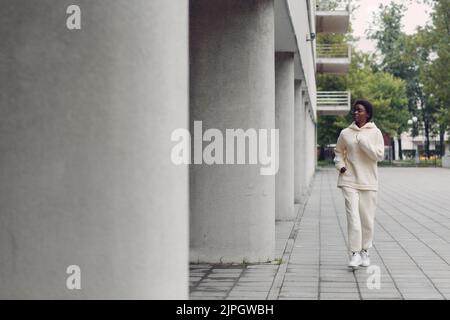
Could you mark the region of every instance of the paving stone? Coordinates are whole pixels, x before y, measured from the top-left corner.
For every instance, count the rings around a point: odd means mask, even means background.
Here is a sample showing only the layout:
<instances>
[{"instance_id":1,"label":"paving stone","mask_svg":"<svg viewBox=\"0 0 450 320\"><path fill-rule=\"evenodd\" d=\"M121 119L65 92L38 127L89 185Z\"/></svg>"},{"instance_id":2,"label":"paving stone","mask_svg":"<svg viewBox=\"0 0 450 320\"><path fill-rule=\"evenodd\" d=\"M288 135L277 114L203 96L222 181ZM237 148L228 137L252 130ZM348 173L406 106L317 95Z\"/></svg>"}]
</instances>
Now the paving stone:
<instances>
[{"instance_id":1,"label":"paving stone","mask_svg":"<svg viewBox=\"0 0 450 320\"><path fill-rule=\"evenodd\" d=\"M319 299L322 300L358 300L360 299L358 294L356 293L321 293Z\"/></svg>"},{"instance_id":2,"label":"paving stone","mask_svg":"<svg viewBox=\"0 0 450 320\"><path fill-rule=\"evenodd\" d=\"M205 282L203 281L198 284L198 287L203 287L201 286L208 287L220 287L218 288L230 287L234 286L236 282Z\"/></svg>"},{"instance_id":3,"label":"paving stone","mask_svg":"<svg viewBox=\"0 0 450 320\"><path fill-rule=\"evenodd\" d=\"M190 297L209 297L213 298L218 297L225 297L226 293L221 292L217 292L199 291L195 291L190 293Z\"/></svg>"},{"instance_id":4,"label":"paving stone","mask_svg":"<svg viewBox=\"0 0 450 320\"><path fill-rule=\"evenodd\" d=\"M310 293L306 292L302 293L298 292L300 293L281 293L279 297L282 298L295 298L295 299L299 298L318 299L318 294L314 293Z\"/></svg>"},{"instance_id":5,"label":"paving stone","mask_svg":"<svg viewBox=\"0 0 450 320\"><path fill-rule=\"evenodd\" d=\"M321 287L320 290L321 293L358 293L358 289L356 288L340 288L336 287L332 288L325 288Z\"/></svg>"},{"instance_id":6,"label":"paving stone","mask_svg":"<svg viewBox=\"0 0 450 320\"><path fill-rule=\"evenodd\" d=\"M345 207L341 192L336 186L337 175L335 168L317 170L312 186L311 195L299 222L276 222L276 247L277 257L282 257L284 248L289 248L290 259L280 265L269 263L246 265L230 265L190 264L191 293L195 297L202 299L207 292L198 292L198 288L211 287L211 292L234 285L230 298L242 300L271 296L279 299L310 300L316 299L320 288L320 299L387 299L392 300L403 299L450 299L450 240L448 236L450 228L450 200L447 193L450 170L438 168L379 168L380 183L375 230L374 246L371 250L372 265L380 268L380 289L369 290L366 282L374 278L363 267L353 273L345 266L348 262ZM296 235L292 246L285 246L293 229ZM218 295L212 299L224 299Z\"/></svg>"}]
</instances>

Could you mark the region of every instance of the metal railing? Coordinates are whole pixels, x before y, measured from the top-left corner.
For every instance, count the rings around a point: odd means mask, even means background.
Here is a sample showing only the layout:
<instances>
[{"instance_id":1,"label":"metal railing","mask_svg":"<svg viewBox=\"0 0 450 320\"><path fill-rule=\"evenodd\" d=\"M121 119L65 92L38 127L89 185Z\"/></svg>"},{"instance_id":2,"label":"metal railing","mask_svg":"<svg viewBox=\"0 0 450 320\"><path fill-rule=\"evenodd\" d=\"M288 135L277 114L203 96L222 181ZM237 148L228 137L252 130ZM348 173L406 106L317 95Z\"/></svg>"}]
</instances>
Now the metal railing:
<instances>
[{"instance_id":1,"label":"metal railing","mask_svg":"<svg viewBox=\"0 0 450 320\"><path fill-rule=\"evenodd\" d=\"M317 91L317 108L324 107L341 107L350 110L351 102L351 95L350 91Z\"/></svg>"},{"instance_id":2,"label":"metal railing","mask_svg":"<svg viewBox=\"0 0 450 320\"><path fill-rule=\"evenodd\" d=\"M316 11L350 11L350 0L332 0L334 1L326 0L316 0Z\"/></svg>"},{"instance_id":3,"label":"metal railing","mask_svg":"<svg viewBox=\"0 0 450 320\"><path fill-rule=\"evenodd\" d=\"M317 58L351 58L351 46L347 44L317 44L316 46Z\"/></svg>"}]
</instances>

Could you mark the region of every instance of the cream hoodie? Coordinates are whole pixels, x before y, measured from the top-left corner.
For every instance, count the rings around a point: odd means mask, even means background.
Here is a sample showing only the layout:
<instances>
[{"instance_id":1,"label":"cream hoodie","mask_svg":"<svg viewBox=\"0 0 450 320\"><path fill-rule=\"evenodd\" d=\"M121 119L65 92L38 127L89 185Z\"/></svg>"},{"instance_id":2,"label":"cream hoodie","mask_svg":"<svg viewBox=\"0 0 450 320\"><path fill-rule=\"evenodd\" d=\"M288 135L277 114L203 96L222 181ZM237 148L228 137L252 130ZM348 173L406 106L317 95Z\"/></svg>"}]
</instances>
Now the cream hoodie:
<instances>
[{"instance_id":1,"label":"cream hoodie","mask_svg":"<svg viewBox=\"0 0 450 320\"><path fill-rule=\"evenodd\" d=\"M342 130L339 136L335 150L335 156L334 160L336 168L339 170L343 167L347 169L345 173L340 173L338 179L338 187L342 187L346 186L361 190L378 190L378 180L377 161L383 160L384 156L384 140L381 132L373 122L369 122L360 128L353 122L349 127Z\"/></svg>"}]
</instances>

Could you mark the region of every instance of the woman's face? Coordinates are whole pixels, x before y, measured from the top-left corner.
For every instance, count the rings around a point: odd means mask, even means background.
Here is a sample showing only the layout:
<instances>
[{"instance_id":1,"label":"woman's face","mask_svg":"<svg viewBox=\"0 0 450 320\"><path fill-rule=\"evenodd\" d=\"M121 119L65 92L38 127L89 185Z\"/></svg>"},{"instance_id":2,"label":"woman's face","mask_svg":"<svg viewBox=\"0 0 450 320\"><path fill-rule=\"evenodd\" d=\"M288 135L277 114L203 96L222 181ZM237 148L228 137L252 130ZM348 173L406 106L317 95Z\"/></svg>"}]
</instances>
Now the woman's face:
<instances>
[{"instance_id":1,"label":"woman's face","mask_svg":"<svg viewBox=\"0 0 450 320\"><path fill-rule=\"evenodd\" d=\"M358 104L358 105L355 106L353 113L353 117L355 122L358 123L366 123L369 117L369 115L363 105Z\"/></svg>"}]
</instances>

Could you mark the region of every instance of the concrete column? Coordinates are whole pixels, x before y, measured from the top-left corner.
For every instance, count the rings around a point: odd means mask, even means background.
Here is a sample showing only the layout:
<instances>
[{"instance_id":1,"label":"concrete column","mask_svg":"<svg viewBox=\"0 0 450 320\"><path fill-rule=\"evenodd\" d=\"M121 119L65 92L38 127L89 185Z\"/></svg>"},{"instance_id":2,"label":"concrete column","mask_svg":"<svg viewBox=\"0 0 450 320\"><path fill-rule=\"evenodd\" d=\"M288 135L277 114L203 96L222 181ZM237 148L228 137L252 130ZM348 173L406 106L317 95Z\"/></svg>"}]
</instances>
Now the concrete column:
<instances>
[{"instance_id":1,"label":"concrete column","mask_svg":"<svg viewBox=\"0 0 450 320\"><path fill-rule=\"evenodd\" d=\"M448 144L445 146L446 150L444 157L442 157L442 167L445 168L450 168L450 145Z\"/></svg>"},{"instance_id":2,"label":"concrete column","mask_svg":"<svg viewBox=\"0 0 450 320\"><path fill-rule=\"evenodd\" d=\"M312 155L311 154L311 127L310 125L311 121L309 113L309 102L305 101L304 104L304 134L303 138L304 140L303 163L304 167L304 178L302 186L303 187L302 194L304 200L308 190L310 175L310 164Z\"/></svg>"},{"instance_id":3,"label":"concrete column","mask_svg":"<svg viewBox=\"0 0 450 320\"><path fill-rule=\"evenodd\" d=\"M315 157L315 146L314 148L315 140L315 128L314 123L311 117L309 104L307 101L305 104L305 126L306 130L305 135L305 145L306 143L305 153L306 161L305 173L304 194L309 193L309 188L313 177L315 169L314 165Z\"/></svg>"},{"instance_id":4,"label":"concrete column","mask_svg":"<svg viewBox=\"0 0 450 320\"><path fill-rule=\"evenodd\" d=\"M314 157L314 172L316 171L318 160L318 146L317 148L318 142L318 136L317 123L318 122L314 123ZM317 120L317 115L316 117L316 122Z\"/></svg>"},{"instance_id":5,"label":"concrete column","mask_svg":"<svg viewBox=\"0 0 450 320\"><path fill-rule=\"evenodd\" d=\"M394 151L395 149L394 155L394 159L392 160L400 160L400 155L399 148L398 137L395 137L394 140Z\"/></svg>"},{"instance_id":6,"label":"concrete column","mask_svg":"<svg viewBox=\"0 0 450 320\"><path fill-rule=\"evenodd\" d=\"M31 1L25 0L3 0L0 12L0 237L0 299L187 299L188 292L188 166L175 166L171 160L171 133L177 128L188 128L188 7L186 1L146 0L115 1L103 0L77 0L81 10L81 30L69 30L66 26L66 9L72 2L56 0ZM74 281L80 275L81 290L67 288L66 281L72 273Z\"/></svg>"},{"instance_id":7,"label":"concrete column","mask_svg":"<svg viewBox=\"0 0 450 320\"><path fill-rule=\"evenodd\" d=\"M305 175L305 116L304 99L305 99L301 80L295 80L295 106L294 117L295 121L294 126L295 135L294 162L294 195L295 203L303 203L303 195Z\"/></svg>"},{"instance_id":8,"label":"concrete column","mask_svg":"<svg viewBox=\"0 0 450 320\"><path fill-rule=\"evenodd\" d=\"M312 151L311 160L311 172L310 185L314 177L316 169L316 159L317 155L316 136L316 124L313 120L311 117L311 153Z\"/></svg>"},{"instance_id":9,"label":"concrete column","mask_svg":"<svg viewBox=\"0 0 450 320\"><path fill-rule=\"evenodd\" d=\"M316 117L316 121L317 122L313 123L314 129L314 154L315 156L313 166L314 170L314 174L316 172L318 161L318 136L317 115Z\"/></svg>"},{"instance_id":10,"label":"concrete column","mask_svg":"<svg viewBox=\"0 0 450 320\"><path fill-rule=\"evenodd\" d=\"M280 162L278 174L276 176L276 220L290 220L295 218L294 203L294 108L295 104L294 89L294 53L284 52L275 54L275 77L276 99L276 126L279 130L280 144L279 154Z\"/></svg>"},{"instance_id":11,"label":"concrete column","mask_svg":"<svg viewBox=\"0 0 450 320\"><path fill-rule=\"evenodd\" d=\"M218 129L224 138L224 144L233 142L225 138L226 129L275 129L274 20L273 0L246 1L236 0L191 0L190 5L190 64L190 93L191 121L203 121L203 132L211 128ZM191 166L191 246L190 259L194 262L254 262L270 260L274 258L275 232L275 175L261 175L261 164L249 164L247 155L245 164L227 164L198 164ZM246 150L248 155L250 141L246 138Z\"/></svg>"}]
</instances>

